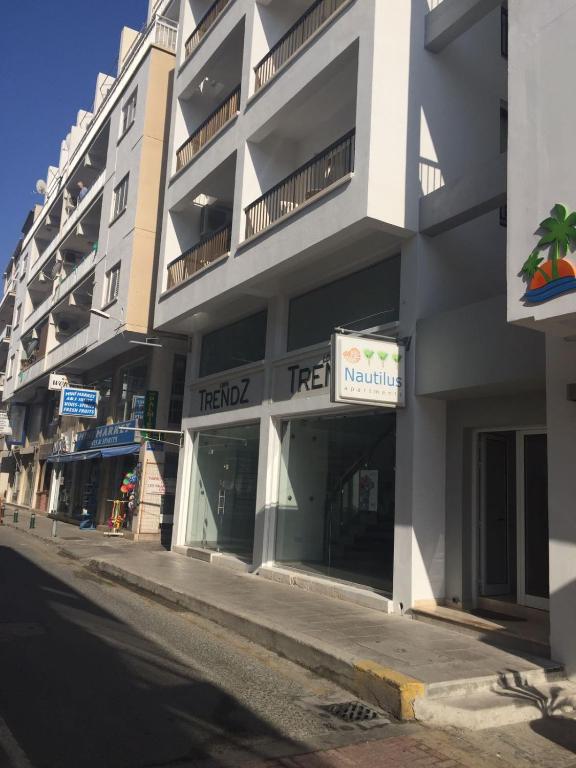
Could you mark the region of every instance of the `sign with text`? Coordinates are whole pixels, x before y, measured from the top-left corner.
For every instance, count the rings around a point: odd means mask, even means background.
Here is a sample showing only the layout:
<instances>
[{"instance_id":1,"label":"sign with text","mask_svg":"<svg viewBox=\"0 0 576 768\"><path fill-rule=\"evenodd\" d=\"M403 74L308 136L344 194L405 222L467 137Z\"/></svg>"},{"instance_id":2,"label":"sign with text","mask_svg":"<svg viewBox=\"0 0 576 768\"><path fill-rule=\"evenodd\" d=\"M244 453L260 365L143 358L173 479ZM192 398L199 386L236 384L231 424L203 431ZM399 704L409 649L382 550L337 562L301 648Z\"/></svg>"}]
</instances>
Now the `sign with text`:
<instances>
[{"instance_id":1,"label":"sign with text","mask_svg":"<svg viewBox=\"0 0 576 768\"><path fill-rule=\"evenodd\" d=\"M405 405L404 368L405 347L392 340L386 340L362 335L334 333L332 339L332 377L331 398L332 402L343 402L376 406L398 407Z\"/></svg>"},{"instance_id":2,"label":"sign with text","mask_svg":"<svg viewBox=\"0 0 576 768\"><path fill-rule=\"evenodd\" d=\"M49 377L48 389L54 391L59 391L68 386L69 382L67 376L53 373L51 373Z\"/></svg>"},{"instance_id":3,"label":"sign with text","mask_svg":"<svg viewBox=\"0 0 576 768\"><path fill-rule=\"evenodd\" d=\"M75 416L83 418L97 418L97 413L99 392L95 390L70 387L64 387L61 392L59 412L60 416Z\"/></svg>"},{"instance_id":4,"label":"sign with text","mask_svg":"<svg viewBox=\"0 0 576 768\"><path fill-rule=\"evenodd\" d=\"M203 415L257 405L263 401L264 375L262 371L248 373L240 377L219 382L208 383L194 387L192 391L191 416Z\"/></svg>"},{"instance_id":5,"label":"sign with text","mask_svg":"<svg viewBox=\"0 0 576 768\"><path fill-rule=\"evenodd\" d=\"M326 395L329 390L331 373L330 352L328 346L318 350L315 354L297 359L290 359L275 368L274 373L273 400L278 401L288 400L300 396Z\"/></svg>"},{"instance_id":6,"label":"sign with text","mask_svg":"<svg viewBox=\"0 0 576 768\"><path fill-rule=\"evenodd\" d=\"M124 445L135 442L135 432L137 425L136 420L127 421L103 426L77 433L76 437L74 451L81 451L98 448L109 447L120 445Z\"/></svg>"},{"instance_id":7,"label":"sign with text","mask_svg":"<svg viewBox=\"0 0 576 768\"><path fill-rule=\"evenodd\" d=\"M12 429L10 425L10 421L6 410L0 410L0 437L10 436L12 433Z\"/></svg>"}]
</instances>

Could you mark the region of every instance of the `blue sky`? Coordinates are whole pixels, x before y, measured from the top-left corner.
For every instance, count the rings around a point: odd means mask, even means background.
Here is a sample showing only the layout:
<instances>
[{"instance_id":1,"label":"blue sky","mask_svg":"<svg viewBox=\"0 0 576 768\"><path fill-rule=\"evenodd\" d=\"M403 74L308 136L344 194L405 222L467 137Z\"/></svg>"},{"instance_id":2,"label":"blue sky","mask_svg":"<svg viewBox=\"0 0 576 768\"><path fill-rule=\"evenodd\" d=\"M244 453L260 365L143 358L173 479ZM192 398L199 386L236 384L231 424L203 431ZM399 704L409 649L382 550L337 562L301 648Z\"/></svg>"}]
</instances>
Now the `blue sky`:
<instances>
[{"instance_id":1,"label":"blue sky","mask_svg":"<svg viewBox=\"0 0 576 768\"><path fill-rule=\"evenodd\" d=\"M82 0L19 0L2 8L2 42L0 49L0 265L3 269L19 238L22 225L31 206L43 199L34 193L36 179L46 178L48 165L58 165L60 144L74 122L78 110L92 108L97 72L102 71L115 76L121 28L126 25L140 30L146 20L147 0L97 0L93 3Z\"/></svg>"}]
</instances>

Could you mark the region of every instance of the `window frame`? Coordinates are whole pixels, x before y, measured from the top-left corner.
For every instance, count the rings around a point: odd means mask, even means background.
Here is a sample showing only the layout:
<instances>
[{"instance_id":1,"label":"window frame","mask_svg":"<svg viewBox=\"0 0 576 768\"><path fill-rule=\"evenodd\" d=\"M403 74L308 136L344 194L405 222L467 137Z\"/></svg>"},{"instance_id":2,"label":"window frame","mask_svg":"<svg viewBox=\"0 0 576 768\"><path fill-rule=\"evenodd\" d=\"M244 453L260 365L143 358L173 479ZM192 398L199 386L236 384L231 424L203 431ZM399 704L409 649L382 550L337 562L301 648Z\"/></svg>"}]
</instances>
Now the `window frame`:
<instances>
[{"instance_id":1,"label":"window frame","mask_svg":"<svg viewBox=\"0 0 576 768\"><path fill-rule=\"evenodd\" d=\"M117 261L110 269L106 271L105 296L105 300L104 305L105 307L110 305L117 301L119 295L119 291L121 268L121 261ZM114 296L109 295L113 277L116 281L114 287Z\"/></svg>"},{"instance_id":2,"label":"window frame","mask_svg":"<svg viewBox=\"0 0 576 768\"><path fill-rule=\"evenodd\" d=\"M121 140L130 129L134 123L136 114L138 87L136 86L124 103L121 109L121 126L119 140Z\"/></svg>"},{"instance_id":3,"label":"window frame","mask_svg":"<svg viewBox=\"0 0 576 768\"><path fill-rule=\"evenodd\" d=\"M126 173L125 175L113 190L113 215L110 224L112 224L126 211L128 198L129 182L129 173ZM120 200L122 207L118 205Z\"/></svg>"}]
</instances>

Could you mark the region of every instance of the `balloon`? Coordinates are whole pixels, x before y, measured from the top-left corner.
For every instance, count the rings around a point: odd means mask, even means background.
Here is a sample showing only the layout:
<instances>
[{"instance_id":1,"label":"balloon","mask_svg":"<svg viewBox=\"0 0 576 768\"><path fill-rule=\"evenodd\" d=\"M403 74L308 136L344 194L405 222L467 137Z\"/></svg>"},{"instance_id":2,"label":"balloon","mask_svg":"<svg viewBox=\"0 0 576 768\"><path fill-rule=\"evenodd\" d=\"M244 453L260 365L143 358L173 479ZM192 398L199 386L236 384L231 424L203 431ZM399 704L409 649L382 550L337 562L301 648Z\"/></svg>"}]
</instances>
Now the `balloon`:
<instances>
[{"instance_id":1,"label":"balloon","mask_svg":"<svg viewBox=\"0 0 576 768\"><path fill-rule=\"evenodd\" d=\"M122 485L120 489L121 492L123 493L127 493L128 489L129 488L125 485Z\"/></svg>"}]
</instances>

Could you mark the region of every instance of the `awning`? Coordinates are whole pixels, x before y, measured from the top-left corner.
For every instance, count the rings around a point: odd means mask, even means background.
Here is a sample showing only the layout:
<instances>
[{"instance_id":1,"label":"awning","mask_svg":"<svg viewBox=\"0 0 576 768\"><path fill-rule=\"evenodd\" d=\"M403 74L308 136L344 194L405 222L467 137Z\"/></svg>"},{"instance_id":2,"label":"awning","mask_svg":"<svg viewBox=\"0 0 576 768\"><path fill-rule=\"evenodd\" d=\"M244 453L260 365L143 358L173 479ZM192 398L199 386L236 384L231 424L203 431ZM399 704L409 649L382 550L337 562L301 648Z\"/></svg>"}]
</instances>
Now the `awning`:
<instances>
[{"instance_id":1,"label":"awning","mask_svg":"<svg viewBox=\"0 0 576 768\"><path fill-rule=\"evenodd\" d=\"M47 457L46 461L57 463L67 463L75 461L80 461L103 458L110 458L125 455L134 454L138 453L141 447L139 443L133 443L126 445L116 446L94 450L80 451L65 454L54 454Z\"/></svg>"},{"instance_id":2,"label":"awning","mask_svg":"<svg viewBox=\"0 0 576 768\"><path fill-rule=\"evenodd\" d=\"M136 444L131 444L106 448L101 449L102 458L107 458L119 456L139 453L141 445L138 443Z\"/></svg>"}]
</instances>

